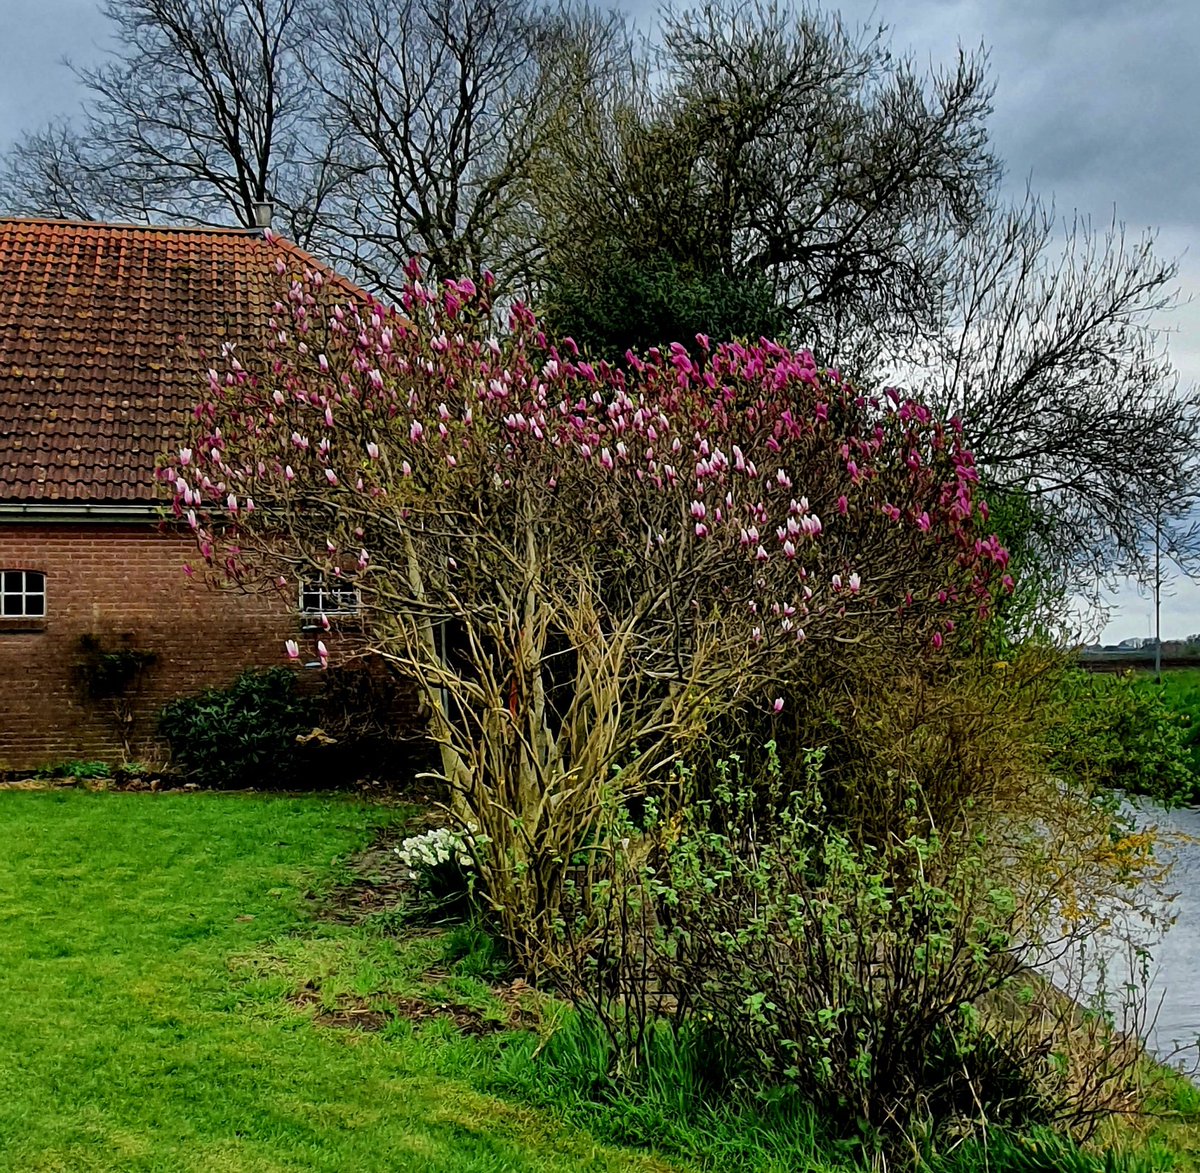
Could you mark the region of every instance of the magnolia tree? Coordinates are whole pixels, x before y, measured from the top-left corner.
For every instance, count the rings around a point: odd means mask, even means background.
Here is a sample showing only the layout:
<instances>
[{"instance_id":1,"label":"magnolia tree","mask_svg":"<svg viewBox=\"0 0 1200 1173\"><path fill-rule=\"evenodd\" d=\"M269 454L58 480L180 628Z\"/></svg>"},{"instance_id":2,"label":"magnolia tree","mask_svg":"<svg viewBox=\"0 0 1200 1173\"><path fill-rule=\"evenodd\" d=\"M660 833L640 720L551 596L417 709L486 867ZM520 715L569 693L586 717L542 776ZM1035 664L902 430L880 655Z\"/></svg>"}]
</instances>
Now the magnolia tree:
<instances>
[{"instance_id":1,"label":"magnolia tree","mask_svg":"<svg viewBox=\"0 0 1200 1173\"><path fill-rule=\"evenodd\" d=\"M794 683L860 649L913 664L948 657L1005 585L1006 552L986 530L986 505L975 498L976 473L959 431L910 400L865 398L839 374L775 343L713 345L706 337L615 366L589 363L569 339L554 345L525 306L512 306L503 330L486 281L428 286L413 267L399 307L338 303L318 272L288 274L280 260L281 295L263 354L226 354L195 411L194 440L160 469L211 573L251 588L294 591L297 578L358 589L365 614L362 649L380 655L422 690L455 817L473 830L480 884L521 956L533 960L548 947L569 861L588 840L602 804L670 785L673 765L717 717L756 710L764 720L806 702Z\"/></svg>"}]
</instances>

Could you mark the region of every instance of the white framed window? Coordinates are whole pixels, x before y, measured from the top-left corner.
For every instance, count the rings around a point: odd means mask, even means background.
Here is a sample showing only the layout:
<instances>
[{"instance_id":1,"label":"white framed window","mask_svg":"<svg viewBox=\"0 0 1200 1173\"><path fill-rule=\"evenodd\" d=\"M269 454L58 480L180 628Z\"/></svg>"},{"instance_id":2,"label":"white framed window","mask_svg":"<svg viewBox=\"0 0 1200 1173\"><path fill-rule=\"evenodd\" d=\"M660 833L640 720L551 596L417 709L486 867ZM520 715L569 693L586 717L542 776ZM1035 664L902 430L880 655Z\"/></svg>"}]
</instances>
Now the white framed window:
<instances>
[{"instance_id":1,"label":"white framed window","mask_svg":"<svg viewBox=\"0 0 1200 1173\"><path fill-rule=\"evenodd\" d=\"M44 617L46 613L46 575L40 571L0 569L0 618Z\"/></svg>"},{"instance_id":2,"label":"white framed window","mask_svg":"<svg viewBox=\"0 0 1200 1173\"><path fill-rule=\"evenodd\" d=\"M310 581L300 583L299 609L303 615L310 616L324 615L330 617L360 615L362 609L361 596L358 588L348 582Z\"/></svg>"}]
</instances>

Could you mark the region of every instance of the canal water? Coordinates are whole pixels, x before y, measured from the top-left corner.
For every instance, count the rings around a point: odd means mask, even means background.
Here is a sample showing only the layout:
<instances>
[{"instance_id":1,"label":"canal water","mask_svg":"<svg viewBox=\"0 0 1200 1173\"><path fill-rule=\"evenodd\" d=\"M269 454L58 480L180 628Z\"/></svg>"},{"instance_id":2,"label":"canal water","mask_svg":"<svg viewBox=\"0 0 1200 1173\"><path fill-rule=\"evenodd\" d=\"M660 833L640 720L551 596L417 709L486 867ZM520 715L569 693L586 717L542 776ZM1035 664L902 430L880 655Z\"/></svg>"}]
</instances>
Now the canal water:
<instances>
[{"instance_id":1,"label":"canal water","mask_svg":"<svg viewBox=\"0 0 1200 1173\"><path fill-rule=\"evenodd\" d=\"M1179 1046L1187 1049L1173 1059L1192 1066L1200 1057L1195 1044L1200 1034L1200 807L1170 811L1143 804L1138 810L1146 822L1156 824L1173 840L1170 853L1175 859L1174 869L1169 879L1168 890L1176 895L1170 911L1175 921L1159 942L1151 947L1150 1006L1157 1009L1157 1017L1148 1033L1147 1042L1153 1052L1168 1059Z\"/></svg>"}]
</instances>

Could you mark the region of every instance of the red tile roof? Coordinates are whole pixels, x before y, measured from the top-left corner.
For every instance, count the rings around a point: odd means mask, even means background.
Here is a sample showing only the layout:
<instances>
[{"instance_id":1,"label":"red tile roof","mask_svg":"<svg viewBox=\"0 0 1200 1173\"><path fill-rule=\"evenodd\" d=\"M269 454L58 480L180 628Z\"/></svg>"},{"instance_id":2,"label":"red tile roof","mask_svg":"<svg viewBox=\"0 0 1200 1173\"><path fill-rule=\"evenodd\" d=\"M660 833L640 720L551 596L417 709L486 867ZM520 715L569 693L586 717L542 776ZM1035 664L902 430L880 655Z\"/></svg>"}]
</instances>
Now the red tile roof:
<instances>
[{"instance_id":1,"label":"red tile roof","mask_svg":"<svg viewBox=\"0 0 1200 1173\"><path fill-rule=\"evenodd\" d=\"M178 445L210 362L227 340L251 346L260 338L279 289L274 263L281 254L292 272L321 265L294 245L244 230L154 228L40 220L0 219L0 502L131 503L158 499L153 473L157 456ZM362 293L337 277L350 295Z\"/></svg>"}]
</instances>

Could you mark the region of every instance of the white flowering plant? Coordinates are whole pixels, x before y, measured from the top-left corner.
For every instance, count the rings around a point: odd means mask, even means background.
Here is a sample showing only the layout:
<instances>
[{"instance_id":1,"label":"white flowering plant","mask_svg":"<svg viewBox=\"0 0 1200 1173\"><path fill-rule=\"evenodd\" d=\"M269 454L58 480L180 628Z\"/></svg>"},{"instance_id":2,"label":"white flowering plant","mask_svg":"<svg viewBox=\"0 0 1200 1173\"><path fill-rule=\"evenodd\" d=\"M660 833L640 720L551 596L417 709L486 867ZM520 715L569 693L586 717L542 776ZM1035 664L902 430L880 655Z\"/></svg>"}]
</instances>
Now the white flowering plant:
<instances>
[{"instance_id":1,"label":"white flowering plant","mask_svg":"<svg viewBox=\"0 0 1200 1173\"><path fill-rule=\"evenodd\" d=\"M405 839L395 850L402 863L409 869L409 876L423 892L440 903L469 898L475 887L475 851L481 842L473 827L460 828L440 827Z\"/></svg>"}]
</instances>

